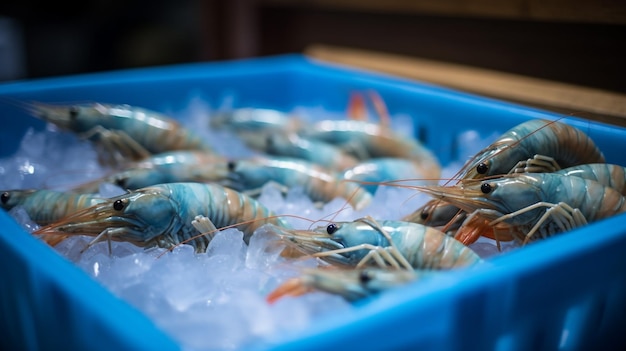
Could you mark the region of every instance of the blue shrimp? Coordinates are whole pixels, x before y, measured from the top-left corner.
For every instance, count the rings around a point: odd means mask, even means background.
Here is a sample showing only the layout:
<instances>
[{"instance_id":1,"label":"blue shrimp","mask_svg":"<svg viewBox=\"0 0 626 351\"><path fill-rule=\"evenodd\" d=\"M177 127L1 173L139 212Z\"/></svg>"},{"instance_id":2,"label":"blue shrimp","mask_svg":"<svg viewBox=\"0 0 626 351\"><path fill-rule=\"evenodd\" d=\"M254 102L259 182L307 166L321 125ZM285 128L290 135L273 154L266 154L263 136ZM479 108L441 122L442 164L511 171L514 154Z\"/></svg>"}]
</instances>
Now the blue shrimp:
<instances>
[{"instance_id":1,"label":"blue shrimp","mask_svg":"<svg viewBox=\"0 0 626 351\"><path fill-rule=\"evenodd\" d=\"M360 210L368 206L374 198L371 194L354 182L342 181L336 173L315 164L299 159L277 157L273 158L265 157L259 157L253 159L235 160L231 162L231 183L226 185L241 191L256 191L268 183L274 183L288 188L301 187L308 196L314 201L328 202L339 197L346 199L355 210Z\"/></svg>"},{"instance_id":2,"label":"blue shrimp","mask_svg":"<svg viewBox=\"0 0 626 351\"><path fill-rule=\"evenodd\" d=\"M112 164L129 160L139 160L158 153L175 150L203 150L207 152L212 152L212 148L201 136L186 128L173 118L157 112L142 108L128 105L114 105L97 103L67 106L48 105L40 103L34 103L30 109L33 115L57 126L61 129L73 132L82 138L89 139L101 147L101 163Z\"/></svg>"},{"instance_id":3,"label":"blue shrimp","mask_svg":"<svg viewBox=\"0 0 626 351\"><path fill-rule=\"evenodd\" d=\"M190 183L168 183L139 189L120 196L110 198L98 204L73 213L63 219L41 228L33 233L44 235L53 234L86 235L95 237L89 246L104 239L129 242L141 247L156 247L170 248L184 242L195 247L196 252L204 252L215 231L221 228L233 226L244 233L244 241L248 242L255 229L264 224L271 223L280 227L288 227L287 223L257 201L243 194L216 184Z\"/></svg>"},{"instance_id":4,"label":"blue shrimp","mask_svg":"<svg viewBox=\"0 0 626 351\"><path fill-rule=\"evenodd\" d=\"M532 239L544 238L582 226L588 223L626 211L626 200L621 192L593 180L553 173L515 173L494 179L474 180L466 180L455 186L417 186L418 189L436 198L456 206L469 214L464 223L472 220L477 216L488 221L488 225L492 227L501 223L507 224L512 233L525 244ZM463 236L463 224L455 236Z\"/></svg>"},{"instance_id":5,"label":"blue shrimp","mask_svg":"<svg viewBox=\"0 0 626 351\"><path fill-rule=\"evenodd\" d=\"M361 160L382 157L392 157L409 159L420 165L421 173L428 179L439 179L441 172L441 167L435 155L415 138L404 137L394 131L390 128L379 124L358 120L322 120L313 124L308 128L302 129L301 134L306 137L325 141L340 146Z\"/></svg>"},{"instance_id":6,"label":"blue shrimp","mask_svg":"<svg viewBox=\"0 0 626 351\"><path fill-rule=\"evenodd\" d=\"M449 269L459 267L473 266L482 262L481 258L469 248L447 235L433 228L409 222L391 220L377 221L368 216L351 222L339 222L316 228L312 230L297 230L286 228L275 228L275 232L283 241L304 253L318 257L330 263L360 268L371 264L383 268L391 267L398 269Z\"/></svg>"}]
</instances>

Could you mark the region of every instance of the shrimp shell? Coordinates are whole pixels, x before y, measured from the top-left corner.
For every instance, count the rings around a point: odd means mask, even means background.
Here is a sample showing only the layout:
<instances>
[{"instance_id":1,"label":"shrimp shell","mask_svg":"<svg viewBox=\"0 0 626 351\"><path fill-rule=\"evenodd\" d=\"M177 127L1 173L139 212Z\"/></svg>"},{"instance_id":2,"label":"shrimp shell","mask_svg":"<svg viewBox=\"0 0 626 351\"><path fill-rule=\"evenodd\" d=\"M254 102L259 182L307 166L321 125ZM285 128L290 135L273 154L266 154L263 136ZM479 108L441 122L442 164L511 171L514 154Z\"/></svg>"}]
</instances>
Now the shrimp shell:
<instances>
[{"instance_id":1,"label":"shrimp shell","mask_svg":"<svg viewBox=\"0 0 626 351\"><path fill-rule=\"evenodd\" d=\"M91 244L104 239L130 242L141 247L155 246L169 248L186 241L195 248L197 252L205 252L212 233L201 234L193 222L199 217L207 217L214 228L234 227L242 231L246 242L257 228L268 222L278 226L289 226L259 202L243 194L216 184L190 183L167 183L139 189L126 194L111 198L91 207L76 212L59 221L39 229L35 234L71 234L96 236Z\"/></svg>"},{"instance_id":2,"label":"shrimp shell","mask_svg":"<svg viewBox=\"0 0 626 351\"><path fill-rule=\"evenodd\" d=\"M378 265L382 265L372 253L376 251L380 252L386 261L393 266L411 269L448 269L473 265L482 261L478 255L470 249L453 238L433 228L409 222L390 220L376 221L371 218L367 217L349 222L338 222L310 230L295 230L287 228L276 228L275 231L285 242L306 254L316 256L330 263L358 267L365 264L372 265L370 258L374 260ZM397 261L397 265L391 261Z\"/></svg>"}]
</instances>

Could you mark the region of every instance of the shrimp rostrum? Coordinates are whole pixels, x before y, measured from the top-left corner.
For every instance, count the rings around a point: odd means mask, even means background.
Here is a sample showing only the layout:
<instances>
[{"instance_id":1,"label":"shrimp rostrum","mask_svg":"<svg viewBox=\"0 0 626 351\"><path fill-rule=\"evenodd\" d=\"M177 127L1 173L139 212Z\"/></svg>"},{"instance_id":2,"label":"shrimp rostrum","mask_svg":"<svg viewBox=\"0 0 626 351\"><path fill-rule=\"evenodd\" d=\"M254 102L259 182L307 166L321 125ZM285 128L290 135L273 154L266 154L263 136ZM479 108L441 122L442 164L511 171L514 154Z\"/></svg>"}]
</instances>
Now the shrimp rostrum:
<instances>
[{"instance_id":1,"label":"shrimp rostrum","mask_svg":"<svg viewBox=\"0 0 626 351\"><path fill-rule=\"evenodd\" d=\"M585 225L590 222L609 217L626 211L626 200L619 191L593 180L553 173L519 173L507 175L494 179L466 180L454 186L421 186L417 188L437 198L452 204L469 213L467 218L455 237L459 237L463 231L463 225L477 216L489 221L489 227L505 222L513 230L512 234L526 243L532 239L544 238Z\"/></svg>"},{"instance_id":2,"label":"shrimp rostrum","mask_svg":"<svg viewBox=\"0 0 626 351\"><path fill-rule=\"evenodd\" d=\"M243 194L216 184L190 183L167 183L139 189L126 194L108 199L98 204L76 212L54 223L39 229L33 234L70 234L95 236L90 245L102 240L126 241L141 247L150 247L154 246L170 248L184 242L195 247L196 252L204 252L215 231L227 227L234 227L242 231L247 242L255 229L264 224L271 223L277 226L288 226L285 222L257 201Z\"/></svg>"}]
</instances>

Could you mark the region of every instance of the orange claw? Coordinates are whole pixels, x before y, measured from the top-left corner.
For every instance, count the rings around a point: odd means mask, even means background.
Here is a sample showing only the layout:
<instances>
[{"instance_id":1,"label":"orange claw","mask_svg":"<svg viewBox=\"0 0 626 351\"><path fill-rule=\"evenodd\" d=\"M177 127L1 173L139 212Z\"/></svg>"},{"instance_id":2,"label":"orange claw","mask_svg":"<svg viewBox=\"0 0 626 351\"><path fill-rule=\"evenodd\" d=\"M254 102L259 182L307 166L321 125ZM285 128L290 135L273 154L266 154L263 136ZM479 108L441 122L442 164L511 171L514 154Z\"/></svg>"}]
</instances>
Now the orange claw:
<instances>
[{"instance_id":1,"label":"orange claw","mask_svg":"<svg viewBox=\"0 0 626 351\"><path fill-rule=\"evenodd\" d=\"M361 93L353 92L350 97L347 114L349 119L357 120L361 120L363 121L367 120L367 115L365 99Z\"/></svg>"},{"instance_id":2,"label":"orange claw","mask_svg":"<svg viewBox=\"0 0 626 351\"><path fill-rule=\"evenodd\" d=\"M370 100L371 100L377 113L382 125L386 127L390 126L390 117L386 105L384 101L378 92L371 90L369 93Z\"/></svg>"},{"instance_id":3,"label":"orange claw","mask_svg":"<svg viewBox=\"0 0 626 351\"><path fill-rule=\"evenodd\" d=\"M513 228L509 225L507 223L501 222L493 226L488 224L492 221L476 216L469 217L457 231L454 238L465 245L469 245L477 241L480 236L484 236L497 241L510 241L514 240L512 233Z\"/></svg>"},{"instance_id":4,"label":"orange claw","mask_svg":"<svg viewBox=\"0 0 626 351\"><path fill-rule=\"evenodd\" d=\"M475 216L476 217L469 217L463 224L456 232L454 238L459 241L465 245L469 245L477 241L480 236L491 231L493 229L488 225L489 221L479 217Z\"/></svg>"},{"instance_id":5,"label":"orange claw","mask_svg":"<svg viewBox=\"0 0 626 351\"><path fill-rule=\"evenodd\" d=\"M286 296L291 296L293 297L300 296L312 291L310 287L305 286L301 277L296 277L288 280L282 284L273 291L267 296L266 301L271 304L275 302L279 299Z\"/></svg>"}]
</instances>

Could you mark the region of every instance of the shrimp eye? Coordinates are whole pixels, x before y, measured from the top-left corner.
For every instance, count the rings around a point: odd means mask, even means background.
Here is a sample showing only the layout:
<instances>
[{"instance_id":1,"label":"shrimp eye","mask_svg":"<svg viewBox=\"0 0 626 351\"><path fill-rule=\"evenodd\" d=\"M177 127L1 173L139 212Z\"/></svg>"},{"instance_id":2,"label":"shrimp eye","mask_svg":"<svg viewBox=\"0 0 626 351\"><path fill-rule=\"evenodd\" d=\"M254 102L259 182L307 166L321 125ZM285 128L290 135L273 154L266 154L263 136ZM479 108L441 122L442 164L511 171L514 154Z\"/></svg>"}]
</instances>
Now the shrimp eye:
<instances>
[{"instance_id":1,"label":"shrimp eye","mask_svg":"<svg viewBox=\"0 0 626 351\"><path fill-rule=\"evenodd\" d=\"M336 224L329 224L326 229L327 233L330 235L337 231L338 227Z\"/></svg>"},{"instance_id":2,"label":"shrimp eye","mask_svg":"<svg viewBox=\"0 0 626 351\"><path fill-rule=\"evenodd\" d=\"M120 187L122 188L126 188L126 185L128 178L119 178L115 179L115 184Z\"/></svg>"},{"instance_id":3,"label":"shrimp eye","mask_svg":"<svg viewBox=\"0 0 626 351\"><path fill-rule=\"evenodd\" d=\"M69 116L71 119L75 119L78 115L79 111L78 107L74 106L71 106L69 110Z\"/></svg>"},{"instance_id":4,"label":"shrimp eye","mask_svg":"<svg viewBox=\"0 0 626 351\"><path fill-rule=\"evenodd\" d=\"M3 192L0 197L0 201L4 204L5 204L9 201L10 197L10 193L8 192Z\"/></svg>"},{"instance_id":5,"label":"shrimp eye","mask_svg":"<svg viewBox=\"0 0 626 351\"><path fill-rule=\"evenodd\" d=\"M489 167L488 166L488 165L484 163L481 163L477 165L476 170L479 174L483 174L487 173Z\"/></svg>"},{"instance_id":6,"label":"shrimp eye","mask_svg":"<svg viewBox=\"0 0 626 351\"><path fill-rule=\"evenodd\" d=\"M372 277L370 273L369 275L369 271L363 270L365 271L361 271L359 275L359 280L362 284L366 284L372 280Z\"/></svg>"},{"instance_id":7,"label":"shrimp eye","mask_svg":"<svg viewBox=\"0 0 626 351\"><path fill-rule=\"evenodd\" d=\"M231 171L231 172L235 170L237 165L237 162L235 161L228 161L227 166L229 171Z\"/></svg>"},{"instance_id":8,"label":"shrimp eye","mask_svg":"<svg viewBox=\"0 0 626 351\"><path fill-rule=\"evenodd\" d=\"M488 183L483 183L481 186L481 192L485 194L486 194L490 193L493 189L493 187Z\"/></svg>"},{"instance_id":9,"label":"shrimp eye","mask_svg":"<svg viewBox=\"0 0 626 351\"><path fill-rule=\"evenodd\" d=\"M113 207L116 211L120 211L124 209L125 205L125 203L121 200L116 200L113 205Z\"/></svg>"},{"instance_id":10,"label":"shrimp eye","mask_svg":"<svg viewBox=\"0 0 626 351\"><path fill-rule=\"evenodd\" d=\"M422 220L426 220L429 216L429 213L427 211L423 211L420 215L420 217Z\"/></svg>"}]
</instances>

